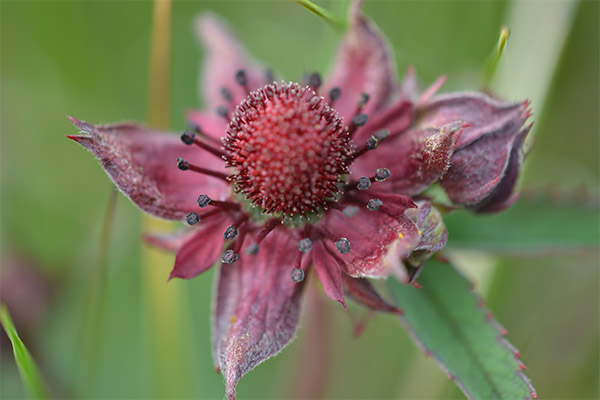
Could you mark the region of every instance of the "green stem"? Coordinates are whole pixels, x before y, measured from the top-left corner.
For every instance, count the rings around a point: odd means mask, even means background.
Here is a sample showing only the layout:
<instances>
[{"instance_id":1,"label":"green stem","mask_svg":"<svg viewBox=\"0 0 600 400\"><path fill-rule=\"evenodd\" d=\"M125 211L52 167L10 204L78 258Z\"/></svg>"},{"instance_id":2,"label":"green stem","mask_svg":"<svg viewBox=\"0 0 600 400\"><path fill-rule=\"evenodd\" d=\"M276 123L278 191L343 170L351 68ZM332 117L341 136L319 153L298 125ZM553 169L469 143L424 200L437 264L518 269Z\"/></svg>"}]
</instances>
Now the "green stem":
<instances>
[{"instance_id":1,"label":"green stem","mask_svg":"<svg viewBox=\"0 0 600 400\"><path fill-rule=\"evenodd\" d=\"M334 28L337 30L342 31L346 29L346 25L344 21L327 10L315 4L309 0L293 0L298 4L306 9L324 20Z\"/></svg>"}]
</instances>

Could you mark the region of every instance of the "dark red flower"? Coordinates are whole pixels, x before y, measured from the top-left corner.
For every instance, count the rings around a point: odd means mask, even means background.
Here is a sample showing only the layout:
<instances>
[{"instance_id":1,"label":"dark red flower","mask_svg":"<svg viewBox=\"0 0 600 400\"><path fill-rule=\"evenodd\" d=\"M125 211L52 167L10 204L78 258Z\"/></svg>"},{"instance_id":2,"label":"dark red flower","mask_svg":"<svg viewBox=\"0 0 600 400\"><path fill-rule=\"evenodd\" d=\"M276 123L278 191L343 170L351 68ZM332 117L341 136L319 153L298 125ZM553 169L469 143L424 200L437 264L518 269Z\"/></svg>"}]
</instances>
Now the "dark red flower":
<instances>
[{"instance_id":1,"label":"dark red flower","mask_svg":"<svg viewBox=\"0 0 600 400\"><path fill-rule=\"evenodd\" d=\"M349 29L342 41L331 75L322 86L319 74L309 76L306 84L274 82L259 64L251 60L223 22L211 14L198 19L198 31L208 53L200 86L211 112L194 111L187 115L192 127L178 137L131 123L97 126L71 118L83 134L69 137L93 152L117 187L144 211L158 217L185 221L192 226L172 236L147 236L148 243L177 253L171 277L192 278L221 260L213 310L213 356L218 369L225 375L227 396L234 398L237 381L254 367L281 350L295 336L305 275L314 269L327 295L346 307L345 294L372 310L401 313L399 309L383 300L366 278L407 277L405 263L413 280L428 256L444 247L448 236L441 217L422 192L438 180L454 203L482 211L500 210L514 201L513 191L521 164L521 147L528 128L521 128L528 116L527 103L506 104L481 94L454 94L432 97L437 85L420 94L412 71L402 85L397 84L390 49L380 32L360 11L360 0L351 5Z\"/></svg>"}]
</instances>

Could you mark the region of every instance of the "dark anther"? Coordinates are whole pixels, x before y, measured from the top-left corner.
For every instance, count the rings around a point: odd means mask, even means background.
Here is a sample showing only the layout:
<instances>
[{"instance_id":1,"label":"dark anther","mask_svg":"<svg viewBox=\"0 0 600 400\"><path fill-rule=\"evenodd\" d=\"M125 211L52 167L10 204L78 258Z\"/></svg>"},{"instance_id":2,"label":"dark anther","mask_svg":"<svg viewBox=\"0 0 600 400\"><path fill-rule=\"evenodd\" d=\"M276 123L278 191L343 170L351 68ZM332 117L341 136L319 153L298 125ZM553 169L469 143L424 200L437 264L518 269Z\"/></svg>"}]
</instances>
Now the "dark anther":
<instances>
[{"instance_id":1,"label":"dark anther","mask_svg":"<svg viewBox=\"0 0 600 400\"><path fill-rule=\"evenodd\" d=\"M189 168L189 162L180 157L178 157L177 160L177 168L183 171L188 170Z\"/></svg>"},{"instance_id":2,"label":"dark anther","mask_svg":"<svg viewBox=\"0 0 600 400\"><path fill-rule=\"evenodd\" d=\"M189 145L193 144L194 142L195 137L195 133L190 131L183 131L183 133L181 135L181 140L184 144Z\"/></svg>"},{"instance_id":3,"label":"dark anther","mask_svg":"<svg viewBox=\"0 0 600 400\"><path fill-rule=\"evenodd\" d=\"M229 109L225 106L218 106L216 109L216 113L220 116L228 119L229 117Z\"/></svg>"},{"instance_id":4,"label":"dark anther","mask_svg":"<svg viewBox=\"0 0 600 400\"><path fill-rule=\"evenodd\" d=\"M265 71L265 75L266 83L269 84L273 83L275 81L275 77L273 72L270 68Z\"/></svg>"},{"instance_id":5,"label":"dark anther","mask_svg":"<svg viewBox=\"0 0 600 400\"><path fill-rule=\"evenodd\" d=\"M369 189L369 188L371 185L371 181L368 177L364 177L364 176L360 178L359 179L357 186L357 189L363 191Z\"/></svg>"},{"instance_id":6,"label":"dark anther","mask_svg":"<svg viewBox=\"0 0 600 400\"><path fill-rule=\"evenodd\" d=\"M365 125L368 119L368 116L365 114L361 114L363 113L355 115L352 120L352 124L356 126L357 128L362 126Z\"/></svg>"},{"instance_id":7,"label":"dark anther","mask_svg":"<svg viewBox=\"0 0 600 400\"><path fill-rule=\"evenodd\" d=\"M232 225L228 227L224 233L224 238L227 240L233 239L238 235L238 231L236 227Z\"/></svg>"},{"instance_id":8,"label":"dark anther","mask_svg":"<svg viewBox=\"0 0 600 400\"><path fill-rule=\"evenodd\" d=\"M370 96L366 93L361 93L358 98L358 105L361 110L368 102L370 98Z\"/></svg>"},{"instance_id":9,"label":"dark anther","mask_svg":"<svg viewBox=\"0 0 600 400\"><path fill-rule=\"evenodd\" d=\"M313 89L317 89L321 86L322 82L321 76L318 72L314 72L310 74L309 79L309 86L313 88Z\"/></svg>"},{"instance_id":10,"label":"dark anther","mask_svg":"<svg viewBox=\"0 0 600 400\"><path fill-rule=\"evenodd\" d=\"M330 102L334 102L341 97L341 89L338 87L333 87L329 92L329 94Z\"/></svg>"},{"instance_id":11,"label":"dark anther","mask_svg":"<svg viewBox=\"0 0 600 400\"><path fill-rule=\"evenodd\" d=\"M358 212L359 211L358 207L352 205L348 205L350 206L345 207L342 212L346 217L351 217L355 216Z\"/></svg>"},{"instance_id":12,"label":"dark anther","mask_svg":"<svg viewBox=\"0 0 600 400\"><path fill-rule=\"evenodd\" d=\"M239 85L244 86L247 84L247 79L246 72L243 70L238 70L235 76L236 81Z\"/></svg>"},{"instance_id":13,"label":"dark anther","mask_svg":"<svg viewBox=\"0 0 600 400\"><path fill-rule=\"evenodd\" d=\"M390 133L389 129L381 129L377 131L376 131L374 135L379 141L381 141L385 139Z\"/></svg>"},{"instance_id":14,"label":"dark anther","mask_svg":"<svg viewBox=\"0 0 600 400\"><path fill-rule=\"evenodd\" d=\"M377 211L383 203L382 202L380 199L374 198L375 199L370 199L367 204L367 208L371 211Z\"/></svg>"},{"instance_id":15,"label":"dark anther","mask_svg":"<svg viewBox=\"0 0 600 400\"><path fill-rule=\"evenodd\" d=\"M300 251L300 252L305 253L311 250L312 248L312 241L308 238L304 238L298 242L298 247Z\"/></svg>"},{"instance_id":16,"label":"dark anther","mask_svg":"<svg viewBox=\"0 0 600 400\"><path fill-rule=\"evenodd\" d=\"M248 245L245 250L246 254L250 255L254 255L258 254L259 249L259 245L255 243L251 243L253 244Z\"/></svg>"},{"instance_id":17,"label":"dark anther","mask_svg":"<svg viewBox=\"0 0 600 400\"><path fill-rule=\"evenodd\" d=\"M335 243L337 250L342 254L346 254L350 252L351 248L351 246L349 240L345 238L342 238L335 242Z\"/></svg>"},{"instance_id":18,"label":"dark anther","mask_svg":"<svg viewBox=\"0 0 600 400\"><path fill-rule=\"evenodd\" d=\"M291 272L291 279L295 282L297 283L303 281L305 277L305 273L304 273L303 269L299 268L294 268Z\"/></svg>"},{"instance_id":19,"label":"dark anther","mask_svg":"<svg viewBox=\"0 0 600 400\"><path fill-rule=\"evenodd\" d=\"M199 222L200 222L201 217L196 213L192 212L186 215L186 221L189 225L193 225Z\"/></svg>"},{"instance_id":20,"label":"dark anther","mask_svg":"<svg viewBox=\"0 0 600 400\"><path fill-rule=\"evenodd\" d=\"M379 139L376 137L372 135L369 139L368 138L365 145L367 149L368 150L372 150L376 149L379 143Z\"/></svg>"},{"instance_id":21,"label":"dark anther","mask_svg":"<svg viewBox=\"0 0 600 400\"><path fill-rule=\"evenodd\" d=\"M237 260L238 258L238 254L236 254L233 250L229 249L230 250L226 250L221 260L222 262L227 264L231 264Z\"/></svg>"},{"instance_id":22,"label":"dark anther","mask_svg":"<svg viewBox=\"0 0 600 400\"><path fill-rule=\"evenodd\" d=\"M384 168L380 168L376 170L375 176L375 180L378 181L384 181L390 177L391 175L391 171L390 173L389 169Z\"/></svg>"},{"instance_id":23,"label":"dark anther","mask_svg":"<svg viewBox=\"0 0 600 400\"><path fill-rule=\"evenodd\" d=\"M220 93L224 100L228 101L232 101L233 97L231 92L230 91L230 90L225 87L221 87L220 89Z\"/></svg>"},{"instance_id":24,"label":"dark anther","mask_svg":"<svg viewBox=\"0 0 600 400\"><path fill-rule=\"evenodd\" d=\"M211 201L211 199L208 195L202 194L198 197L197 202L198 206L202 208L203 208L209 205Z\"/></svg>"}]
</instances>

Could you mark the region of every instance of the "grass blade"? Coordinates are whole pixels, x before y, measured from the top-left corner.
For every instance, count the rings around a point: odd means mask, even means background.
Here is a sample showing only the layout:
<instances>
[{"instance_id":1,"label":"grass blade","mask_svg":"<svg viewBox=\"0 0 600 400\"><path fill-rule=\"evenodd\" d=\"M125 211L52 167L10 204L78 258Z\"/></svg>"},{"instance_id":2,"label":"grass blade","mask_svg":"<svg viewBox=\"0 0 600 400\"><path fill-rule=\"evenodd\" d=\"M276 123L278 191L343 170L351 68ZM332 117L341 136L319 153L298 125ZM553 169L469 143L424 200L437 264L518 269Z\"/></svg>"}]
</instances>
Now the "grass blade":
<instances>
[{"instance_id":1,"label":"grass blade","mask_svg":"<svg viewBox=\"0 0 600 400\"><path fill-rule=\"evenodd\" d=\"M50 393L36 364L31 355L20 338L13 323L12 319L5 305L3 303L0 307L0 322L12 344L15 360L24 386L32 398L45 399L50 397Z\"/></svg>"}]
</instances>

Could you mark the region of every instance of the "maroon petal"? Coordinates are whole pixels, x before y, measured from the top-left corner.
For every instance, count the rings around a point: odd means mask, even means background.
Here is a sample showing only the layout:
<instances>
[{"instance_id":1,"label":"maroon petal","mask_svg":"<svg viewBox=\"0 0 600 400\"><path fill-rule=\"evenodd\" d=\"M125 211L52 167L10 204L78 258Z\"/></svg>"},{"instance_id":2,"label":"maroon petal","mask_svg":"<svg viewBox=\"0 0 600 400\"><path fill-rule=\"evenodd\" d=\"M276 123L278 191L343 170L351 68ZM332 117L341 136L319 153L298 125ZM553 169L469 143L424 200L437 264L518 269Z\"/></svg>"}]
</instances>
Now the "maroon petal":
<instances>
[{"instance_id":1,"label":"maroon petal","mask_svg":"<svg viewBox=\"0 0 600 400\"><path fill-rule=\"evenodd\" d=\"M512 103L505 102L494 99L482 93L451 93L435 97L418 109L419 120L416 125L423 127L438 127L459 120L468 123L470 127L466 128L457 143L456 149L463 148L479 138L493 132L499 131L508 124L522 126L529 115L527 110L528 102Z\"/></svg>"},{"instance_id":2,"label":"maroon petal","mask_svg":"<svg viewBox=\"0 0 600 400\"><path fill-rule=\"evenodd\" d=\"M296 283L292 280L290 274L295 265L295 259L298 252L296 241L283 229L276 229L261 243L259 252L255 256L243 254L232 264L223 264L220 268L216 293L213 303L213 354L215 361L225 378L227 396L231 399L235 398L235 387L240 378L259 364L278 353L291 341L296 331L299 317L301 296L304 282Z\"/></svg>"},{"instance_id":3,"label":"maroon petal","mask_svg":"<svg viewBox=\"0 0 600 400\"><path fill-rule=\"evenodd\" d=\"M515 141L512 148L508 164L501 179L489 196L475 206L474 210L481 213L488 213L501 211L511 206L518 198L519 194L514 192L521 169L523 160L523 152L522 147L526 137L532 125L530 124L520 131L519 135Z\"/></svg>"},{"instance_id":4,"label":"maroon petal","mask_svg":"<svg viewBox=\"0 0 600 400\"><path fill-rule=\"evenodd\" d=\"M266 81L265 69L252 59L227 24L218 16L211 14L204 14L198 18L196 26L197 35L206 50L206 54L202 70L199 89L200 95L206 99L208 107L213 110L220 106L227 106L231 110L247 96L246 89L236 82L237 71L244 70L246 75L248 89L253 90L264 85ZM233 96L231 101L226 100L222 94L223 87Z\"/></svg>"},{"instance_id":5,"label":"maroon petal","mask_svg":"<svg viewBox=\"0 0 600 400\"><path fill-rule=\"evenodd\" d=\"M403 314L402 310L392 304L389 303L382 299L373 286L366 278L354 278L346 274L343 274L343 282L346 293L355 300L373 311L390 312L399 314Z\"/></svg>"},{"instance_id":6,"label":"maroon petal","mask_svg":"<svg viewBox=\"0 0 600 400\"><path fill-rule=\"evenodd\" d=\"M175 232L169 233L148 233L143 235L142 239L147 244L166 251L176 251L187 241L196 234L196 230L194 229L185 228Z\"/></svg>"},{"instance_id":7,"label":"maroon petal","mask_svg":"<svg viewBox=\"0 0 600 400\"><path fill-rule=\"evenodd\" d=\"M194 146L185 146L178 137L130 123L96 126L71 118L71 121L85 134L68 136L85 147L99 159L105 171L120 190L144 211L161 218L172 219L182 219L191 210L196 207L195 202L198 195L204 193L214 198L219 199L230 194L229 186L222 180L189 171L181 171L176 166L176 157L183 157L188 161L216 171L225 172L222 161Z\"/></svg>"},{"instance_id":8,"label":"maroon petal","mask_svg":"<svg viewBox=\"0 0 600 400\"><path fill-rule=\"evenodd\" d=\"M374 24L365 17L360 9L362 1L352 1L349 13L349 28L339 47L335 63L325 86L326 92L334 87L338 87L342 90L341 97L336 101L334 106L346 120L352 117L357 107L358 96L363 92L371 96L363 112L369 115L382 108L388 100L393 90L395 79L395 68L391 51L386 40Z\"/></svg>"},{"instance_id":9,"label":"maroon petal","mask_svg":"<svg viewBox=\"0 0 600 400\"><path fill-rule=\"evenodd\" d=\"M411 196L421 193L430 185L444 175L450 166L450 161L455 145L463 130L463 125L459 123L445 125L441 128L413 129L403 134L399 137L386 139L375 149L359 158L352 167L353 174L357 176L372 176L378 168L388 168L392 174L387 181L377 183L379 191L396 192Z\"/></svg>"},{"instance_id":10,"label":"maroon petal","mask_svg":"<svg viewBox=\"0 0 600 400\"><path fill-rule=\"evenodd\" d=\"M328 253L321 241L314 241L312 249L312 259L315 270L324 290L328 297L340 303L347 309L344 297L344 290L342 282L342 274L340 266L335 258Z\"/></svg>"},{"instance_id":11,"label":"maroon petal","mask_svg":"<svg viewBox=\"0 0 600 400\"><path fill-rule=\"evenodd\" d=\"M414 105L410 102L401 100L394 103L369 117L367 124L359 129L356 133L354 137L355 142L359 145L363 144L372 135L380 129L388 129L390 137L400 134L408 129L412 125L414 113Z\"/></svg>"},{"instance_id":12,"label":"maroon petal","mask_svg":"<svg viewBox=\"0 0 600 400\"><path fill-rule=\"evenodd\" d=\"M169 279L176 278L190 279L207 270L215 264L222 251L224 239L223 234L232 221L222 213L218 215L212 216L206 221L200 221L201 227L196 233L181 245L177 251L174 267L170 275Z\"/></svg>"},{"instance_id":13,"label":"maroon petal","mask_svg":"<svg viewBox=\"0 0 600 400\"><path fill-rule=\"evenodd\" d=\"M454 203L470 206L475 208L486 199L499 187L497 194L498 198L494 203L503 202L511 195L519 172L523 139L530 128L521 129L522 120L518 119L508 119L503 125L497 126L497 130L489 132L454 153L451 159L451 166L441 181L441 183L449 197ZM512 153L514 158L512 171L509 167ZM488 207L492 203L487 203L481 207ZM506 176L508 180L504 183L502 179Z\"/></svg>"},{"instance_id":14,"label":"maroon petal","mask_svg":"<svg viewBox=\"0 0 600 400\"><path fill-rule=\"evenodd\" d=\"M371 211L363 206L352 216L348 216L340 212L329 212L319 226L325 232L331 241L327 245L330 251L337 253L342 263L342 267L347 274L354 277L387 277L391 272L401 267L400 260L408 255L418 235L414 224L407 216L393 217L383 211ZM345 237L350 242L351 250L346 254L340 254L333 242Z\"/></svg>"}]
</instances>

